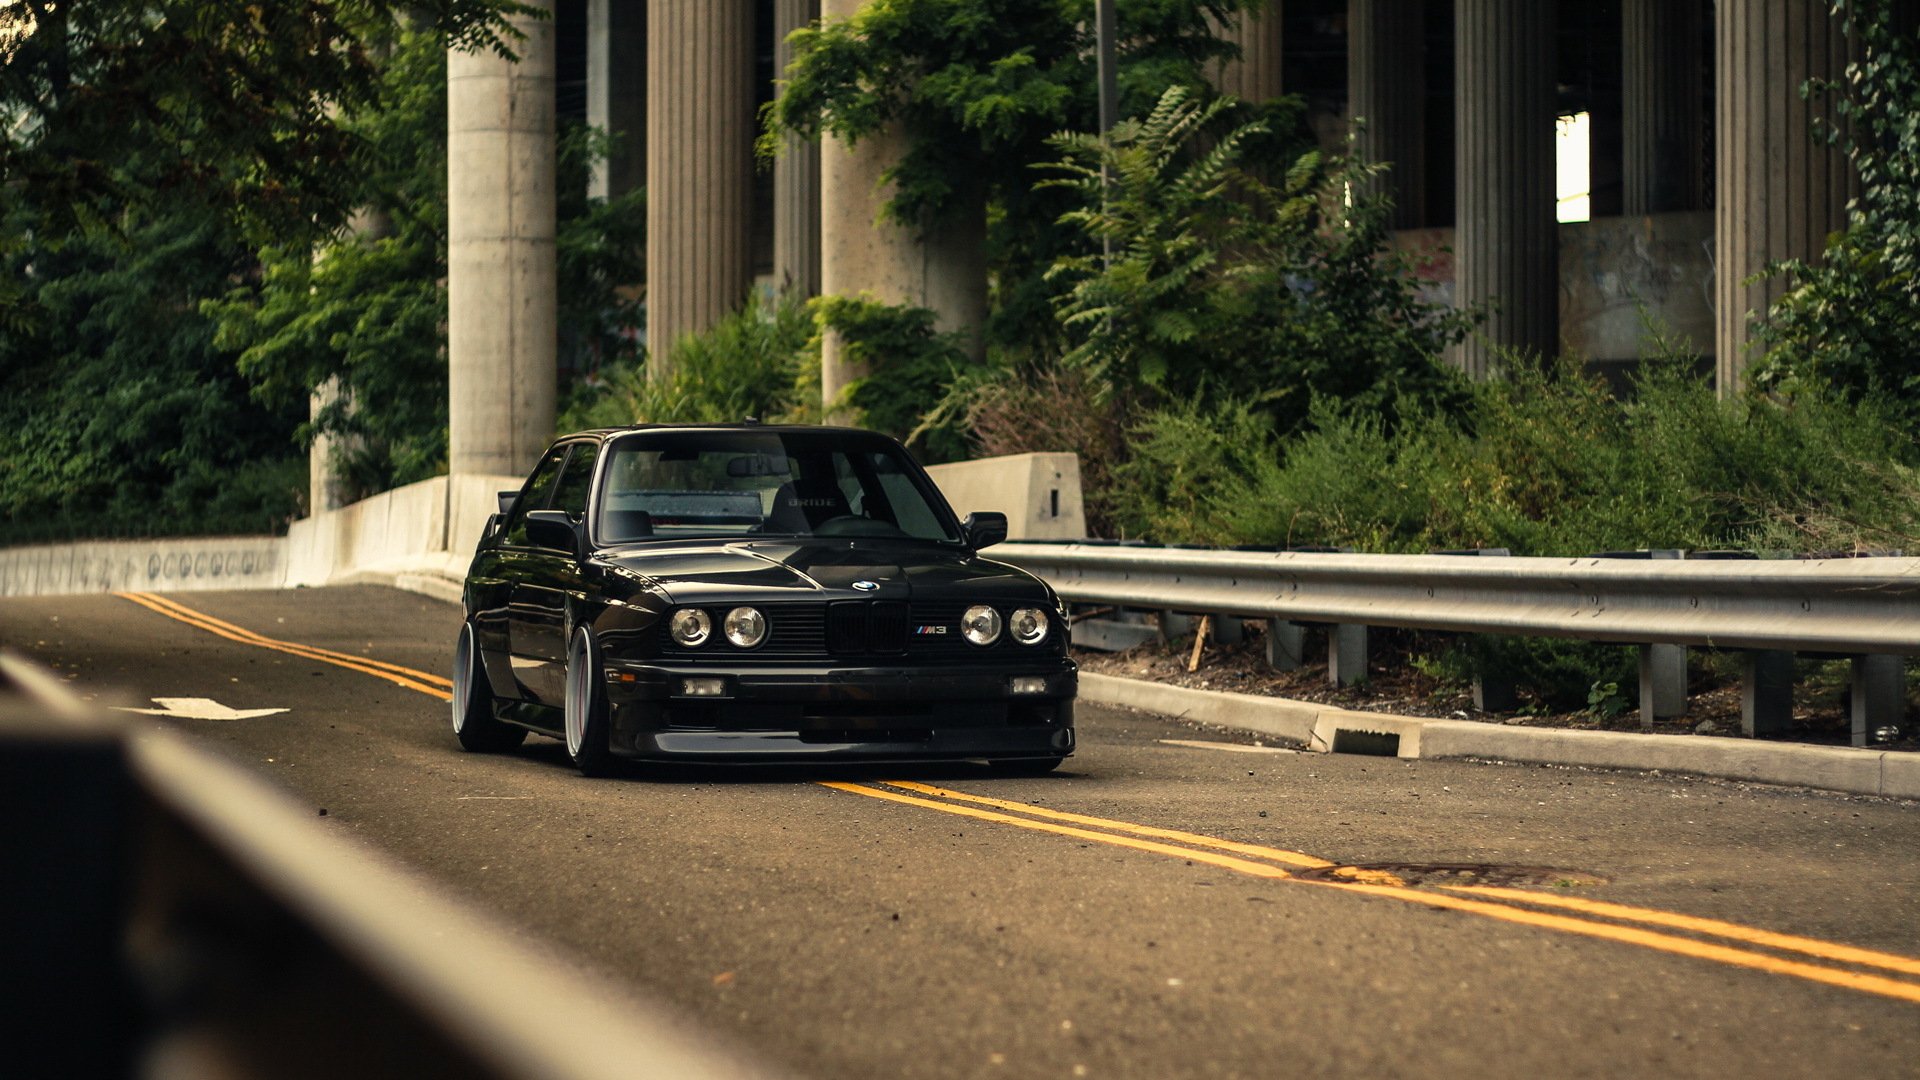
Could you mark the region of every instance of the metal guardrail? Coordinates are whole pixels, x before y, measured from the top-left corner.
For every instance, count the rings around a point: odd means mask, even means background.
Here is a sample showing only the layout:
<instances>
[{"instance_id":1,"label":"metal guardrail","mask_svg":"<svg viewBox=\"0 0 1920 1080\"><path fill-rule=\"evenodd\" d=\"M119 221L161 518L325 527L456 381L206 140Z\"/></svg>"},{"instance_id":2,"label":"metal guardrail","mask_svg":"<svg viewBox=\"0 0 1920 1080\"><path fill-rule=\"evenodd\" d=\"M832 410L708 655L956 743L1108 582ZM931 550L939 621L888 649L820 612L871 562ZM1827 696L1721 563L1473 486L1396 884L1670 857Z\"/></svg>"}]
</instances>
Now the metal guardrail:
<instances>
[{"instance_id":1,"label":"metal guardrail","mask_svg":"<svg viewBox=\"0 0 1920 1080\"><path fill-rule=\"evenodd\" d=\"M1656 643L1801 652L1920 654L1920 558L1714 561L1311 553L1276 553L1008 543L994 549L991 556L1039 575L1071 602L1314 622L1632 643Z\"/></svg>"},{"instance_id":2,"label":"metal guardrail","mask_svg":"<svg viewBox=\"0 0 1920 1080\"><path fill-rule=\"evenodd\" d=\"M1743 727L1750 734L1780 730L1790 723L1792 653L1850 656L1854 660L1853 741L1858 746L1904 711L1902 656L1920 655L1920 558L1884 557L1794 560L1483 556L1225 551L1093 544L1005 543L991 555L1039 575L1070 603L1270 620L1269 657L1279 667L1299 664L1299 623L1330 626L1329 672L1337 682L1365 676L1366 626L1627 643L1641 646L1641 712L1643 724L1684 711L1685 670L1670 645L1744 650Z\"/></svg>"},{"instance_id":3,"label":"metal guardrail","mask_svg":"<svg viewBox=\"0 0 1920 1080\"><path fill-rule=\"evenodd\" d=\"M75 698L57 679L15 656L0 653L0 801L9 825L0 835L0 994L0 1076L418 1077L431 1076L598 1078L645 1076L745 1078L771 1075L691 1030L683 1018L521 945L520 934L441 897L415 877L335 835L258 778L164 730L109 721Z\"/></svg>"}]
</instances>

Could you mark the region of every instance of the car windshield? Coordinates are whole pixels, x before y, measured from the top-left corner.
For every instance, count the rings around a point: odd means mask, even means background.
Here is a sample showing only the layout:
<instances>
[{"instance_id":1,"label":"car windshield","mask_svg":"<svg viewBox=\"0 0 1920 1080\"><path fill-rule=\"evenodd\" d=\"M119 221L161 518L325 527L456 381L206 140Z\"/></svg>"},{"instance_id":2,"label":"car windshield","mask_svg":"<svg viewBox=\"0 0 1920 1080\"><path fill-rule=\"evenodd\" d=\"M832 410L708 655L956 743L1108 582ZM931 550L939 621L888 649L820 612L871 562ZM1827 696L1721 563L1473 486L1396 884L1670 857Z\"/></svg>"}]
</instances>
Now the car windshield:
<instances>
[{"instance_id":1,"label":"car windshield","mask_svg":"<svg viewBox=\"0 0 1920 1080\"><path fill-rule=\"evenodd\" d=\"M598 537L605 545L656 539L761 536L869 537L959 542L952 516L920 471L895 444L875 437L843 432L651 431L621 437L611 444L598 502Z\"/></svg>"}]
</instances>

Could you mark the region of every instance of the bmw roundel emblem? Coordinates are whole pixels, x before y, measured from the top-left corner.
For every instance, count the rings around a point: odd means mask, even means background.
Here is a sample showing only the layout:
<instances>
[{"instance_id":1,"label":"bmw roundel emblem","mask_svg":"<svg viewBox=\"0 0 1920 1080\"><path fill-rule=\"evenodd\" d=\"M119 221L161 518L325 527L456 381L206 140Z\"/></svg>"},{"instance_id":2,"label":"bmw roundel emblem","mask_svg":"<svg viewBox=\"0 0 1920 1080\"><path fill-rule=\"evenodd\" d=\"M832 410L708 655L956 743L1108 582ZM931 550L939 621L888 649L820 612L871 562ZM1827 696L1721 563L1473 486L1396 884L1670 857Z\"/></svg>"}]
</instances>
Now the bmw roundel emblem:
<instances>
[{"instance_id":1,"label":"bmw roundel emblem","mask_svg":"<svg viewBox=\"0 0 1920 1080\"><path fill-rule=\"evenodd\" d=\"M860 580L852 583L852 588L858 591L865 592L870 592L877 591L879 587L877 583L867 580Z\"/></svg>"}]
</instances>

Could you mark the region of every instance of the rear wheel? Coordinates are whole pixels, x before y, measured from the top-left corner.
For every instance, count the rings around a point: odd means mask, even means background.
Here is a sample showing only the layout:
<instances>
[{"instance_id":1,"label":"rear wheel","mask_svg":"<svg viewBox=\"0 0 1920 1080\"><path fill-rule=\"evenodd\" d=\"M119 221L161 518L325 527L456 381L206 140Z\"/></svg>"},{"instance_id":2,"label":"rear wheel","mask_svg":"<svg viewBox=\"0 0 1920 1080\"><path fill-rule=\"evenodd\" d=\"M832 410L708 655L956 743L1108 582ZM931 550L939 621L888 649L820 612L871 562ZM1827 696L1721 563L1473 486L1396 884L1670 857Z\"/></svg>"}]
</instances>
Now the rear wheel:
<instances>
[{"instance_id":1,"label":"rear wheel","mask_svg":"<svg viewBox=\"0 0 1920 1080\"><path fill-rule=\"evenodd\" d=\"M592 777L605 776L612 772L616 763L609 749L608 709L598 647L585 627L575 630L568 655L564 704L565 740L569 756L582 775Z\"/></svg>"},{"instance_id":2,"label":"rear wheel","mask_svg":"<svg viewBox=\"0 0 1920 1080\"><path fill-rule=\"evenodd\" d=\"M453 730L463 749L474 752L504 752L518 747L526 737L526 730L499 720L494 713L495 699L483 667L475 630L470 622L466 622L457 640L452 682L451 709Z\"/></svg>"}]
</instances>

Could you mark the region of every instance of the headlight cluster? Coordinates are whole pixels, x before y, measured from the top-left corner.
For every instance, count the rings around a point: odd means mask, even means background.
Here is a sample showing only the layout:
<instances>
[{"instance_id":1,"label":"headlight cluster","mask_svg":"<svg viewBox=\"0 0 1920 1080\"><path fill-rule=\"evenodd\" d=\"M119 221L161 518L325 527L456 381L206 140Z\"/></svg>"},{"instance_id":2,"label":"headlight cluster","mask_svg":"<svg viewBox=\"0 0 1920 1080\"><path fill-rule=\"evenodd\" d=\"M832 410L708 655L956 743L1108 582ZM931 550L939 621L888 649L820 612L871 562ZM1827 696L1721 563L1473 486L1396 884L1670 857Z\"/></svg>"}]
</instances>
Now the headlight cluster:
<instances>
[{"instance_id":1,"label":"headlight cluster","mask_svg":"<svg viewBox=\"0 0 1920 1080\"><path fill-rule=\"evenodd\" d=\"M744 649L754 648L765 640L768 630L768 622L763 613L753 607L736 607L727 613L721 623L722 634L734 646ZM711 618L706 611L696 608L683 608L674 612L669 621L670 634L676 643L686 648L696 648L706 643L712 635L713 626Z\"/></svg>"},{"instance_id":2,"label":"headlight cluster","mask_svg":"<svg viewBox=\"0 0 1920 1080\"><path fill-rule=\"evenodd\" d=\"M962 635L971 643L978 646L992 645L1006 629L1017 643L1028 646L1038 645L1046 640L1050 626L1048 616L1043 610L1035 608L1016 609L1005 623L997 610L987 605L975 605L966 610L961 622Z\"/></svg>"}]
</instances>

